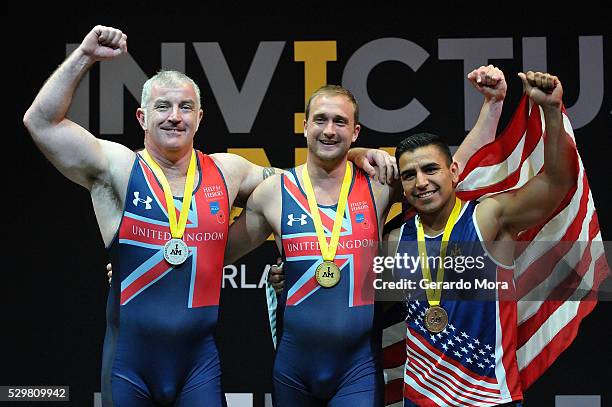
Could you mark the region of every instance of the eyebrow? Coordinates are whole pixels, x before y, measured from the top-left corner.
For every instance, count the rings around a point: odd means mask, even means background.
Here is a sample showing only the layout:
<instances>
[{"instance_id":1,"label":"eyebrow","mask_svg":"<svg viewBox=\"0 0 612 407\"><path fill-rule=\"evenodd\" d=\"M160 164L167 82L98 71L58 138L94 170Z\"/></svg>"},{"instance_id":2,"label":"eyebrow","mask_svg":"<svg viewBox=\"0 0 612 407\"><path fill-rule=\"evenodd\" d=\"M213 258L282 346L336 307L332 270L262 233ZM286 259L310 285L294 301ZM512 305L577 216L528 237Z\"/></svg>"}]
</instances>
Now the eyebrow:
<instances>
[{"instance_id":1,"label":"eyebrow","mask_svg":"<svg viewBox=\"0 0 612 407\"><path fill-rule=\"evenodd\" d=\"M311 117L316 118L327 118L328 116L328 114L323 112L318 112L320 113L316 113ZM339 119L348 122L348 117L336 114L337 115L334 115L332 119L334 120L338 120Z\"/></svg>"},{"instance_id":2,"label":"eyebrow","mask_svg":"<svg viewBox=\"0 0 612 407\"><path fill-rule=\"evenodd\" d=\"M441 166L437 163L433 162L435 163L429 163L422 166L421 169L426 170L430 169L434 169L441 168Z\"/></svg>"},{"instance_id":3,"label":"eyebrow","mask_svg":"<svg viewBox=\"0 0 612 407\"><path fill-rule=\"evenodd\" d=\"M433 162L429 163L427 163L421 166L420 165L421 170L426 171L432 169L437 169L442 167L437 163ZM416 173L416 167L414 168L410 168L401 172L400 176L412 175Z\"/></svg>"},{"instance_id":4,"label":"eyebrow","mask_svg":"<svg viewBox=\"0 0 612 407\"><path fill-rule=\"evenodd\" d=\"M153 105L157 105L161 103L172 103L169 99L165 98L160 98L153 101ZM195 101L192 99L186 99L178 102L179 105L184 104L191 104L195 105Z\"/></svg>"}]
</instances>

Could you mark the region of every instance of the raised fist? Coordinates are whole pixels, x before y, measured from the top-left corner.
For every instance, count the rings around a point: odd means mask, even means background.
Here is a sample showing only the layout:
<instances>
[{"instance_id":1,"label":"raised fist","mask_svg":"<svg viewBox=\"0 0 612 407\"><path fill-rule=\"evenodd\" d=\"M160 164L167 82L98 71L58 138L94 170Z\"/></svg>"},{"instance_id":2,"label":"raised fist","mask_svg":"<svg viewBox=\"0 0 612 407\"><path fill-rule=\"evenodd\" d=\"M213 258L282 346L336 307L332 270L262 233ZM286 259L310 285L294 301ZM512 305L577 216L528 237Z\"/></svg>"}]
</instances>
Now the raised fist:
<instances>
[{"instance_id":1,"label":"raised fist","mask_svg":"<svg viewBox=\"0 0 612 407\"><path fill-rule=\"evenodd\" d=\"M82 52L86 55L97 61L111 59L119 56L127 52L127 36L117 29L109 27L98 25L91 30L84 39L79 47Z\"/></svg>"},{"instance_id":2,"label":"raised fist","mask_svg":"<svg viewBox=\"0 0 612 407\"><path fill-rule=\"evenodd\" d=\"M507 84L503 72L498 68L492 65L482 66L474 70L467 75L467 78L474 87L487 99L495 102L504 100L507 90Z\"/></svg>"},{"instance_id":3,"label":"raised fist","mask_svg":"<svg viewBox=\"0 0 612 407\"><path fill-rule=\"evenodd\" d=\"M533 101L535 103L544 107L560 108L562 101L563 89L561 83L557 77L547 73L529 71L526 73L517 73L523 84L523 90Z\"/></svg>"}]
</instances>

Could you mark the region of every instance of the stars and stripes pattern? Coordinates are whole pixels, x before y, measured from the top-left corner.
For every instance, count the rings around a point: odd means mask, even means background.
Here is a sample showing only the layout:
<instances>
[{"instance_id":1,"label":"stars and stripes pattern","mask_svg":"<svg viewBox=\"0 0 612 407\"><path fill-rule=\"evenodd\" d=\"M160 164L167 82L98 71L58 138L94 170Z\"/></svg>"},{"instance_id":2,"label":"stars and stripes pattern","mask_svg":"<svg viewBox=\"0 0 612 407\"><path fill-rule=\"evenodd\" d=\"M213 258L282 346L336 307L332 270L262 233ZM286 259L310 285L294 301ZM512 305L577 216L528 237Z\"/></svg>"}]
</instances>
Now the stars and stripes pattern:
<instances>
[{"instance_id":1,"label":"stars and stripes pattern","mask_svg":"<svg viewBox=\"0 0 612 407\"><path fill-rule=\"evenodd\" d=\"M457 326L451 321L441 333L433 334L425 328L423 320L428 303L415 300L410 302L407 310L410 323L407 334L406 351L411 363L406 365L404 380L411 385L404 387L404 395L411 399L435 405L462 405L483 406L499 404L508 400L503 400L495 374L496 364L495 338L476 337L467 328ZM495 307L494 303L478 302L480 307Z\"/></svg>"}]
</instances>

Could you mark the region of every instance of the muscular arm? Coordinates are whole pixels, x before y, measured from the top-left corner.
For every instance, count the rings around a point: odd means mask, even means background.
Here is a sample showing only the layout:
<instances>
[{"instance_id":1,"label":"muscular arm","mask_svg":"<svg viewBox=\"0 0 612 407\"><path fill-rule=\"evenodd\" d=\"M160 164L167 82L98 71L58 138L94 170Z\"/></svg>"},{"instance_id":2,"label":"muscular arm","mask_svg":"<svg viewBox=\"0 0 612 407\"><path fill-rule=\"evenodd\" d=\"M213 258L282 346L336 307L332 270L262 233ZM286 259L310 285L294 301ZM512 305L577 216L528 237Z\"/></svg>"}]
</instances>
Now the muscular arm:
<instances>
[{"instance_id":1,"label":"muscular arm","mask_svg":"<svg viewBox=\"0 0 612 407\"><path fill-rule=\"evenodd\" d=\"M472 129L467 135L455 153L453 158L459 165L459 172L461 173L470 157L483 146L494 141L503 105L507 90L507 86L503 72L492 65L479 67L468 74L467 78L477 91L481 93L484 97L484 101L478 118L476 123Z\"/></svg>"},{"instance_id":2,"label":"muscular arm","mask_svg":"<svg viewBox=\"0 0 612 407\"><path fill-rule=\"evenodd\" d=\"M262 244L273 231L272 222L268 220L275 216L280 218L280 214L276 213L280 208L280 182L279 175L271 177L257 187L249 197L245 208L240 215L229 228L228 241L225 256L225 264L231 264Z\"/></svg>"},{"instance_id":3,"label":"muscular arm","mask_svg":"<svg viewBox=\"0 0 612 407\"><path fill-rule=\"evenodd\" d=\"M225 170L223 171L227 175L226 179L237 184L237 195L234 204L243 207L254 190L265 180L275 174L279 174L285 171L281 169L272 167L263 167L253 163L246 159L236 154L226 153L219 153L211 155L219 165Z\"/></svg>"},{"instance_id":4,"label":"muscular arm","mask_svg":"<svg viewBox=\"0 0 612 407\"><path fill-rule=\"evenodd\" d=\"M508 233L513 238L521 231L545 221L553 212L568 191L575 183L576 165L574 147L570 138L564 131L561 108L563 89L561 84L557 77L547 74L528 72L527 75L520 74L526 92L535 104L540 105L543 111L547 135L544 146L544 170L528 182L520 189L497 195L482 202L484 206L476 211L480 226L488 224L485 228L487 232L485 238L491 240L498 238L500 233Z\"/></svg>"},{"instance_id":5,"label":"muscular arm","mask_svg":"<svg viewBox=\"0 0 612 407\"><path fill-rule=\"evenodd\" d=\"M91 67L97 61L116 57L127 51L126 36L118 30L100 26L96 26L85 38L81 44L49 78L26 113L23 120L34 141L43 153L60 172L74 182L91 189L95 181L106 177L112 169L109 164L110 158L118 156L128 160L133 158L133 154L129 149L117 144L98 139L82 127L66 118L75 90L83 76Z\"/></svg>"}]
</instances>

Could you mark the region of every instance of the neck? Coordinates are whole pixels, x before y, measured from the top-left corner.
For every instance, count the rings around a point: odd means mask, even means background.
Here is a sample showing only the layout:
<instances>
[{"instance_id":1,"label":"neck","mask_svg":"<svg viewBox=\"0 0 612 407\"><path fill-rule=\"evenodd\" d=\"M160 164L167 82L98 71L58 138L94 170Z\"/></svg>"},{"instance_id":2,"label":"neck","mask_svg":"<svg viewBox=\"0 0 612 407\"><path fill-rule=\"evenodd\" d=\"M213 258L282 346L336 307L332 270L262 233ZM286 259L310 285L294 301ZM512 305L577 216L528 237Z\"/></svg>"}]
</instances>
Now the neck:
<instances>
[{"instance_id":1,"label":"neck","mask_svg":"<svg viewBox=\"0 0 612 407\"><path fill-rule=\"evenodd\" d=\"M145 147L151 156L159 166L167 177L172 176L182 177L186 175L189 165L193 148L192 145L185 149L174 151L169 151L161 149L157 146L149 142L145 137Z\"/></svg>"},{"instance_id":2,"label":"neck","mask_svg":"<svg viewBox=\"0 0 612 407\"><path fill-rule=\"evenodd\" d=\"M434 213L418 213L425 233L429 235L437 234L443 231L446 225L454 207L456 198L455 194L453 193L449 200L445 204L440 210Z\"/></svg>"},{"instance_id":3,"label":"neck","mask_svg":"<svg viewBox=\"0 0 612 407\"><path fill-rule=\"evenodd\" d=\"M341 181L344 177L346 169L347 155L336 160L330 161L324 161L317 158L312 154L308 154L307 159L307 165L309 177L314 184L318 182L335 182L339 180Z\"/></svg>"}]
</instances>

